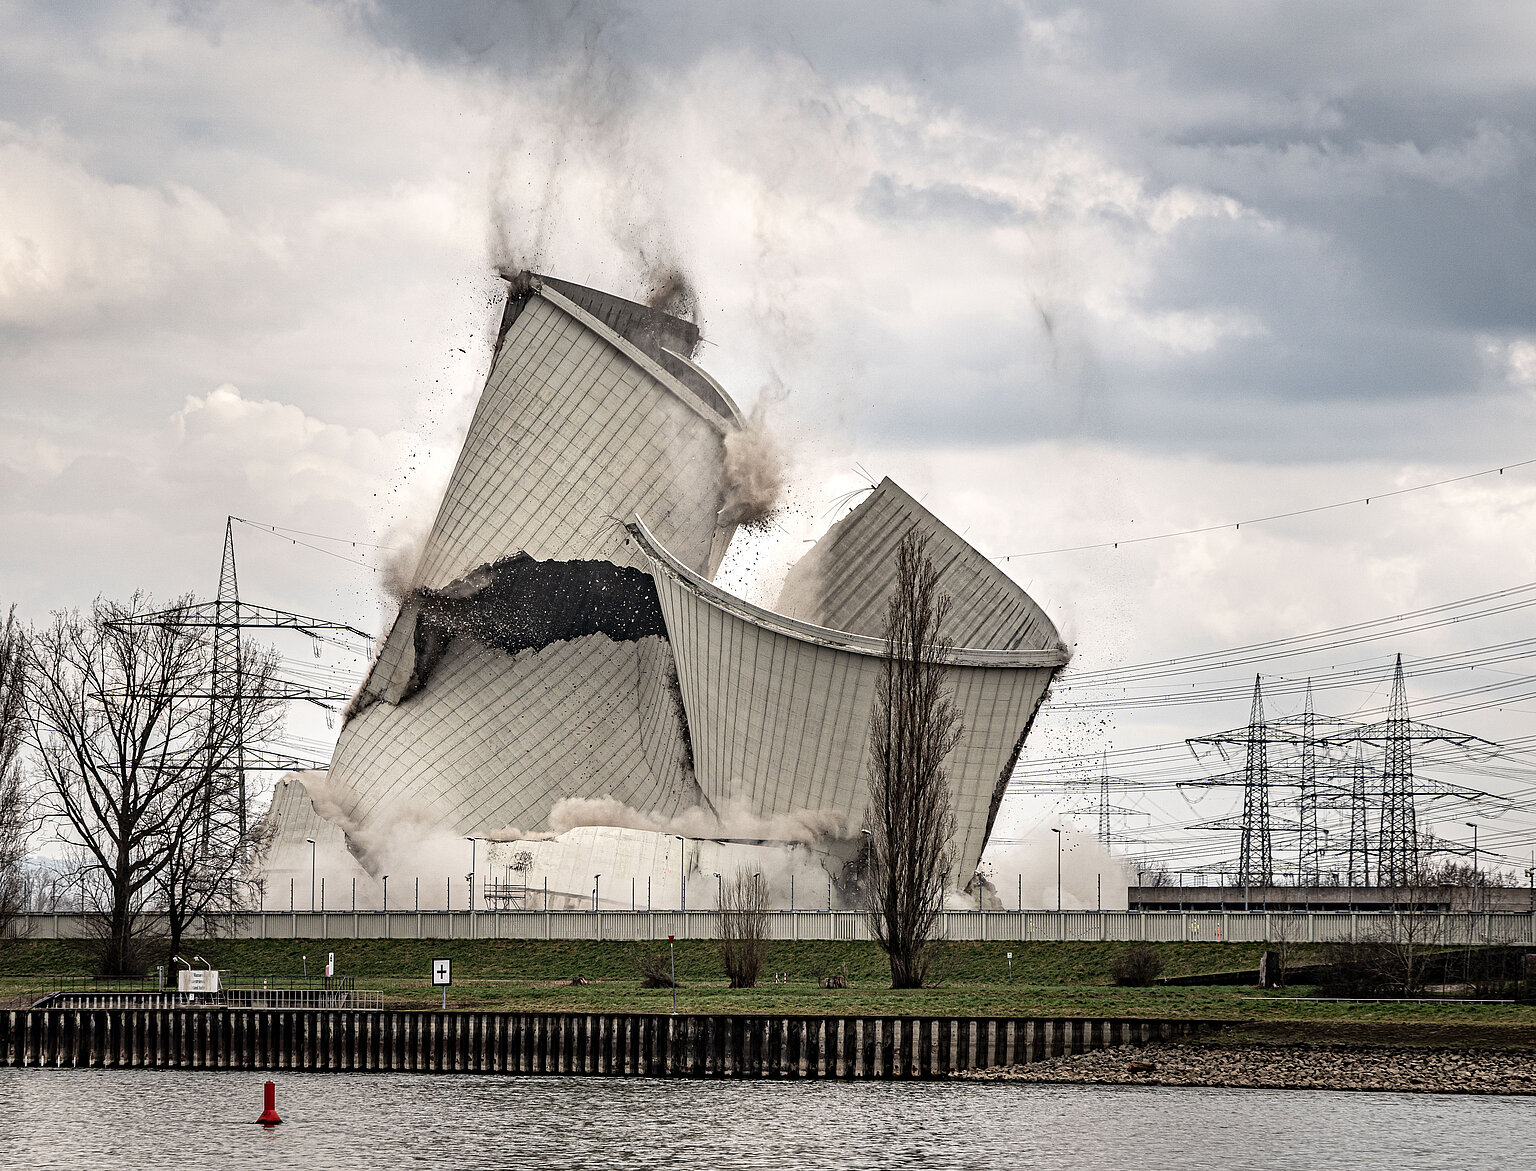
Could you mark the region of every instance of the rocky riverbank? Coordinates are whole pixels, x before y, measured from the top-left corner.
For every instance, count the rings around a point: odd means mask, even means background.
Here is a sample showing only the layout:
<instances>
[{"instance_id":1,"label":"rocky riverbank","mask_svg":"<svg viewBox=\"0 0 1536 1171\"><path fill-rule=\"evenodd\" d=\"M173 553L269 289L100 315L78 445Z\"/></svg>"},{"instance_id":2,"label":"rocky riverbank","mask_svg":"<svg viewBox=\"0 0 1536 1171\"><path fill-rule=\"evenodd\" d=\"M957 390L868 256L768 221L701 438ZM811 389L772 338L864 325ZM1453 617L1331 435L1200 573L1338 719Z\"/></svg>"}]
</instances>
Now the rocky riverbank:
<instances>
[{"instance_id":1,"label":"rocky riverbank","mask_svg":"<svg viewBox=\"0 0 1536 1171\"><path fill-rule=\"evenodd\" d=\"M1029 1064L975 1071L960 1075L977 1081L1352 1090L1447 1093L1536 1094L1536 1051L1513 1049L1403 1048L1399 1047L1188 1044L1116 1048Z\"/></svg>"}]
</instances>

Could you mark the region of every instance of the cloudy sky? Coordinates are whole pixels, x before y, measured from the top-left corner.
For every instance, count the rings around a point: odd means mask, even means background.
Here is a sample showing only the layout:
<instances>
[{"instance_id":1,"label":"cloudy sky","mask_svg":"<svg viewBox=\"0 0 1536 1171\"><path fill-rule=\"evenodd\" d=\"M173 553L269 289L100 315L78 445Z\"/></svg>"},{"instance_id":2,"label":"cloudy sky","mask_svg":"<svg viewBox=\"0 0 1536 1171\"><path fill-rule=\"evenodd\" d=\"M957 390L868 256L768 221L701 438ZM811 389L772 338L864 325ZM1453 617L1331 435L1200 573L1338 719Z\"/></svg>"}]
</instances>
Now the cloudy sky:
<instances>
[{"instance_id":1,"label":"cloudy sky","mask_svg":"<svg viewBox=\"0 0 1536 1171\"><path fill-rule=\"evenodd\" d=\"M213 589L225 515L387 545L431 513L488 361L499 258L634 296L675 264L699 289L707 366L743 404L761 402L796 463L791 509L770 548L738 553L739 588L835 517L838 499L869 476L892 475L995 557L1215 525L1381 493L1536 458L1536 10L1518 4L859 3L163 3L82 2L0 6L0 596L29 617L142 587L161 597ZM1536 581L1536 466L1242 530L1007 561L1095 669L1323 629ZM381 611L376 550L320 541L336 557L246 530L238 535L247 598L378 626ZM1037 756L1164 743L1242 722L1245 703L1045 717ZM1519 615L1273 668L1278 674L1447 653L1519 636ZM1528 734L1532 712L1512 704L1465 715L1466 730L1503 740ZM1329 699L1343 715L1382 702L1379 680ZM1456 683L1423 681L1409 695L1427 714ZM1522 857L1530 837L1515 821L1506 844ZM1012 822L1022 834L1039 812L1021 801Z\"/></svg>"}]
</instances>

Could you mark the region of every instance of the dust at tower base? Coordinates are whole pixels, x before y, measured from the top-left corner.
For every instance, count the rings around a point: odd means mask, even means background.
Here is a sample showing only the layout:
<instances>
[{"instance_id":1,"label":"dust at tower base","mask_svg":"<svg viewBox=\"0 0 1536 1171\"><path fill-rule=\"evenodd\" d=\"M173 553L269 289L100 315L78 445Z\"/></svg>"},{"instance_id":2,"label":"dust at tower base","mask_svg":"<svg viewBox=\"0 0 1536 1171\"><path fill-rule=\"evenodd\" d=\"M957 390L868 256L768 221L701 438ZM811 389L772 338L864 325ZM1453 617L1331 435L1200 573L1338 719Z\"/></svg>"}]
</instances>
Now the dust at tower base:
<instances>
[{"instance_id":1,"label":"dust at tower base","mask_svg":"<svg viewBox=\"0 0 1536 1171\"><path fill-rule=\"evenodd\" d=\"M532 852L561 873L603 874L614 892L654 873L655 835L783 850L840 878L863 816L865 739L880 646L878 621L893 580L895 544L914 525L928 533L943 588L955 598L951 635L957 646L951 678L967 729L949 764L958 829L958 877L974 872L1026 730L1066 652L1051 622L1020 588L888 479L826 534L790 573L778 613L751 606L711 584L738 522L764 502L761 468L747 490L731 482L749 423L720 386L693 362L699 330L658 310L555 279L523 273L511 279L490 371L442 503L379 655L348 711L328 777L304 777L312 811L290 793L274 805L268 879L282 879L300 821L314 838L314 816L342 831L349 856L333 863L369 874L460 874L468 868L465 836L570 840ZM815 829L785 839L773 826L785 820ZM625 831L619 837L571 832L595 824Z\"/></svg>"}]
</instances>

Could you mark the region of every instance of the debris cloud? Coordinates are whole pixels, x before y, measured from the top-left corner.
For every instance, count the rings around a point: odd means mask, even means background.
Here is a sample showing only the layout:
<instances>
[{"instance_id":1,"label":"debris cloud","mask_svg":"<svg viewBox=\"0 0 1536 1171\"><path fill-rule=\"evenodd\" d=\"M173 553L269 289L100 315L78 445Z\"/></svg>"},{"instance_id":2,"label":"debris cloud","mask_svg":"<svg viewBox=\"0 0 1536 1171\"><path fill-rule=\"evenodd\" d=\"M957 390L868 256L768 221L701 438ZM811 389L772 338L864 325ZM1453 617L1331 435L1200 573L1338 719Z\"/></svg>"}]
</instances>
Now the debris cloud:
<instances>
[{"instance_id":1,"label":"debris cloud","mask_svg":"<svg viewBox=\"0 0 1536 1171\"><path fill-rule=\"evenodd\" d=\"M753 529L765 527L777 515L784 492L787 470L787 462L781 445L766 425L764 409L760 403L752 412L745 426L732 432L725 437L724 476L724 503L720 512L720 523Z\"/></svg>"}]
</instances>

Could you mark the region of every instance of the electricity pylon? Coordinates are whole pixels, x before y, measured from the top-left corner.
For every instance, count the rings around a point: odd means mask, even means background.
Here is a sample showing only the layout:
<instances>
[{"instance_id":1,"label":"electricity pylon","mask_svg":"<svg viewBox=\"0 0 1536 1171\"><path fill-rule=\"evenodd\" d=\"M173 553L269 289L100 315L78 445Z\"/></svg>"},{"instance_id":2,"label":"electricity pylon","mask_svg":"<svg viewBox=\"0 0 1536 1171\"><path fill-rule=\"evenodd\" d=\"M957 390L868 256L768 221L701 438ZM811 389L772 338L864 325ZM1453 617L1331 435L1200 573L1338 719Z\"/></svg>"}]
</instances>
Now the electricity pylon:
<instances>
[{"instance_id":1,"label":"electricity pylon","mask_svg":"<svg viewBox=\"0 0 1536 1171\"><path fill-rule=\"evenodd\" d=\"M247 703L256 700L304 701L334 712L335 706L349 701L352 693L273 678L259 695L249 691L243 675L243 629L291 630L356 651L371 646L371 635L347 624L242 602L239 594L231 518L227 518L218 592L212 602L196 602L123 620L117 625L168 627L209 630L212 641L212 659L207 691L181 693L178 698L208 700L212 727L232 728L236 742L232 756L239 801L239 830L243 840L247 830L247 771L289 771L327 767L325 762L303 759L261 745L245 743L245 731L238 723Z\"/></svg>"}]
</instances>

